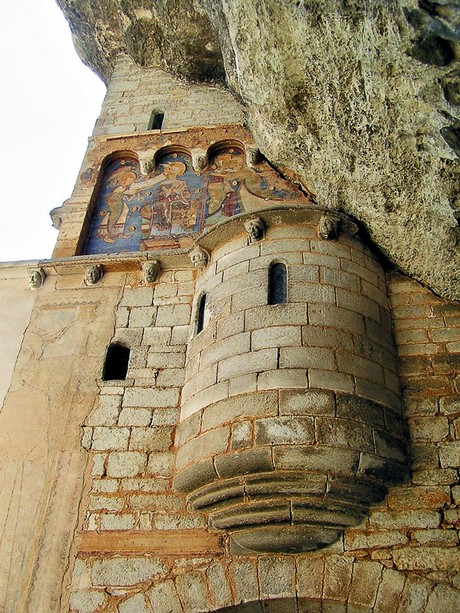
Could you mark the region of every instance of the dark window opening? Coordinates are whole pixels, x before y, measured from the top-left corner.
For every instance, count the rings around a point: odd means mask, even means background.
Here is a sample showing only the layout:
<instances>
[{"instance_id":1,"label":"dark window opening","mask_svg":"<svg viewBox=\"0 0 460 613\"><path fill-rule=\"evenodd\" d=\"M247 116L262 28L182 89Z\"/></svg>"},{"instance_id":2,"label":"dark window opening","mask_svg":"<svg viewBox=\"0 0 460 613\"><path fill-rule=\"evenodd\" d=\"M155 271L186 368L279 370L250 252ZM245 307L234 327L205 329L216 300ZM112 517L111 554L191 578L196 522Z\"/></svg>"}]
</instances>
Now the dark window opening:
<instances>
[{"instance_id":1,"label":"dark window opening","mask_svg":"<svg viewBox=\"0 0 460 613\"><path fill-rule=\"evenodd\" d=\"M161 129L163 124L164 118L164 112L158 111L154 111L152 114L150 122L149 129L156 130L157 130Z\"/></svg>"},{"instance_id":2,"label":"dark window opening","mask_svg":"<svg viewBox=\"0 0 460 613\"><path fill-rule=\"evenodd\" d=\"M196 332L197 334L201 332L203 330L204 326L204 322L206 302L206 294L203 294L200 299L199 301L198 308L197 323Z\"/></svg>"},{"instance_id":3,"label":"dark window opening","mask_svg":"<svg viewBox=\"0 0 460 613\"><path fill-rule=\"evenodd\" d=\"M129 348L119 344L111 344L107 351L103 372L103 381L127 379L126 378L130 353Z\"/></svg>"},{"instance_id":4,"label":"dark window opening","mask_svg":"<svg viewBox=\"0 0 460 613\"><path fill-rule=\"evenodd\" d=\"M281 263L275 263L270 266L269 273L269 278L268 301L269 305L283 304L287 303L287 273L286 266Z\"/></svg>"}]
</instances>

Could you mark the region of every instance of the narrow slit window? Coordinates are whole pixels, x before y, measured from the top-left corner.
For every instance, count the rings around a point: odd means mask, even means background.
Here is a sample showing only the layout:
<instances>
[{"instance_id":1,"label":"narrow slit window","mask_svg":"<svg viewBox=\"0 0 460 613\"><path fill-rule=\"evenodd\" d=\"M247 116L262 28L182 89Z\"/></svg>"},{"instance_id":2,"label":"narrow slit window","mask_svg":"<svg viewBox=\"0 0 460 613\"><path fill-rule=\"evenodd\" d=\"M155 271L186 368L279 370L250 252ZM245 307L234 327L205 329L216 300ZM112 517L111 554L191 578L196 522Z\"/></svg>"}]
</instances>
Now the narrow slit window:
<instances>
[{"instance_id":1,"label":"narrow slit window","mask_svg":"<svg viewBox=\"0 0 460 613\"><path fill-rule=\"evenodd\" d=\"M268 300L269 305L283 304L287 303L287 273L286 266L281 263L273 263L269 269L269 277Z\"/></svg>"},{"instance_id":2,"label":"narrow slit window","mask_svg":"<svg viewBox=\"0 0 460 613\"><path fill-rule=\"evenodd\" d=\"M162 128L164 119L164 112L162 111L156 111L156 110L152 112L152 113L149 126L149 129L154 130L158 130Z\"/></svg>"},{"instance_id":3,"label":"narrow slit window","mask_svg":"<svg viewBox=\"0 0 460 613\"><path fill-rule=\"evenodd\" d=\"M197 321L196 332L197 334L201 332L204 328L205 311L206 303L206 294L203 294L200 298L198 306Z\"/></svg>"},{"instance_id":4,"label":"narrow slit window","mask_svg":"<svg viewBox=\"0 0 460 613\"><path fill-rule=\"evenodd\" d=\"M128 367L130 352L129 348L123 345L116 343L110 345L107 351L103 372L103 381L118 380L122 380L126 379Z\"/></svg>"}]
</instances>

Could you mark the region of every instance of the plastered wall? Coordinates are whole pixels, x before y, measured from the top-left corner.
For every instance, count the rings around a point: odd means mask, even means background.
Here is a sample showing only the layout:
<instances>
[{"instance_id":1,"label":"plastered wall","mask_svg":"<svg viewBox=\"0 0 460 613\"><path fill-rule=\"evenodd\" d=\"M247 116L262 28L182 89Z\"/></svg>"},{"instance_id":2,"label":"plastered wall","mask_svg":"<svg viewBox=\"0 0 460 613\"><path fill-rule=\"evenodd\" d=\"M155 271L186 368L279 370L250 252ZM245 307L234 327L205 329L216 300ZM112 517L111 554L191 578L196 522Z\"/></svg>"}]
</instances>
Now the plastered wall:
<instances>
[{"instance_id":1,"label":"plastered wall","mask_svg":"<svg viewBox=\"0 0 460 613\"><path fill-rule=\"evenodd\" d=\"M58 276L48 267L44 286L33 293L28 286L28 270L25 266L18 270L15 280L17 304L10 307L21 315L25 315L22 307L34 302L34 310L22 322L20 346L0 416L1 489L0 502L0 610L9 613L15 611L59 611L63 576L69 562L69 551L76 525L86 461L80 442L81 424L93 405L98 391L96 383L107 340L113 332L114 312L118 294L118 279L112 287L101 286L90 294L83 283L83 272ZM9 283L2 283L1 306L9 304Z\"/></svg>"}]
</instances>

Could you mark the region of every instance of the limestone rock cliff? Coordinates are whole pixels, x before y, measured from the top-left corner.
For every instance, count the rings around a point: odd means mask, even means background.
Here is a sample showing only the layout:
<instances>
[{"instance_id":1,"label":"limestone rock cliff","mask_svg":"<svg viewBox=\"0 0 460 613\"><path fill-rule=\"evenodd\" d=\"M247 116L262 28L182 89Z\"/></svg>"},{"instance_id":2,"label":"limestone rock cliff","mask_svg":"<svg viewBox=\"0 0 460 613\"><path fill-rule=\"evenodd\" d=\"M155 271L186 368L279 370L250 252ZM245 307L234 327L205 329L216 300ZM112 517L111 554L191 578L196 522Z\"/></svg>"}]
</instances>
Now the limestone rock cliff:
<instances>
[{"instance_id":1,"label":"limestone rock cliff","mask_svg":"<svg viewBox=\"0 0 460 613\"><path fill-rule=\"evenodd\" d=\"M84 61L107 82L118 53L127 53L140 65L159 66L183 78L198 81L224 81L247 108L248 123L264 155L276 168L289 169L322 206L339 209L358 218L384 254L399 268L446 298L460 299L460 175L458 161L460 153L460 0L158 0L57 0L70 22L77 50Z\"/></svg>"}]
</instances>

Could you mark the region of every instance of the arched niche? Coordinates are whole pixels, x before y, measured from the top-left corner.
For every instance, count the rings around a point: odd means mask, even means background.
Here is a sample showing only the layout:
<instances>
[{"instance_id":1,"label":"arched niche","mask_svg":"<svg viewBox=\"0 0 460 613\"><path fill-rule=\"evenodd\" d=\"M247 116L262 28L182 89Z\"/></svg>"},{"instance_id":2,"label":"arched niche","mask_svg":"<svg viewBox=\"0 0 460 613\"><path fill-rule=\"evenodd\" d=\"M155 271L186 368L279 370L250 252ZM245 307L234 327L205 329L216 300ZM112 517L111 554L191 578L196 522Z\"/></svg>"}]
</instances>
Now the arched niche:
<instances>
[{"instance_id":1,"label":"arched niche","mask_svg":"<svg viewBox=\"0 0 460 613\"><path fill-rule=\"evenodd\" d=\"M261 161L255 166L248 166L247 161L248 151L241 142L229 139L215 143L208 150L207 154L208 164L206 170L207 180L205 205L203 215L203 229L224 221L233 216L246 213L255 213L273 206L298 205L306 205L310 202L300 191L297 187L280 177L278 173L265 161Z\"/></svg>"},{"instance_id":2,"label":"arched niche","mask_svg":"<svg viewBox=\"0 0 460 613\"><path fill-rule=\"evenodd\" d=\"M138 247L135 235L130 222L130 197L133 191L133 187L140 176L139 162L136 154L130 151L122 151L110 155L103 161L95 191L94 202L88 227L85 246L83 252L87 254L102 253L114 253L130 251L136 251Z\"/></svg>"}]
</instances>

